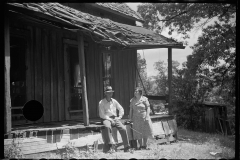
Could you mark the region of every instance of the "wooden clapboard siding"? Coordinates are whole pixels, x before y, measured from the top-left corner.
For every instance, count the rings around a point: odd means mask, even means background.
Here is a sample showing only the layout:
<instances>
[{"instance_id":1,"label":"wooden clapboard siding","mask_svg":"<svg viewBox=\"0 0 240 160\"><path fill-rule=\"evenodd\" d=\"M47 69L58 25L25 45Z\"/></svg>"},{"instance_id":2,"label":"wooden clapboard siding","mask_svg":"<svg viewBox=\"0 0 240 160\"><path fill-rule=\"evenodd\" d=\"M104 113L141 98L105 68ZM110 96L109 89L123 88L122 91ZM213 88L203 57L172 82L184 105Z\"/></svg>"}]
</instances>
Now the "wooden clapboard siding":
<instances>
[{"instance_id":1,"label":"wooden clapboard siding","mask_svg":"<svg viewBox=\"0 0 240 160\"><path fill-rule=\"evenodd\" d=\"M42 58L41 37L41 29L37 27L35 29L36 40L35 38L35 55L34 59L35 69L35 100L39 101L42 105L43 101L43 93L42 70ZM36 122L43 122L44 116L39 120ZM44 107L46 111L46 106L44 106Z\"/></svg>"},{"instance_id":2,"label":"wooden clapboard siding","mask_svg":"<svg viewBox=\"0 0 240 160\"><path fill-rule=\"evenodd\" d=\"M126 59L127 63L127 69L129 73L128 72L129 76L127 78L127 86L129 89L129 93L127 99L129 99L129 101L127 101L128 103L126 107L127 108L125 112L127 113L128 116L129 114L129 110L130 100L133 96L133 94L132 90L133 90L131 86L133 84L132 81L133 83L132 75L131 77L133 70L131 68L132 63L131 65L133 58L131 54L129 57L129 58Z\"/></svg>"},{"instance_id":3,"label":"wooden clapboard siding","mask_svg":"<svg viewBox=\"0 0 240 160\"><path fill-rule=\"evenodd\" d=\"M130 103L130 99L134 97L135 81L136 81L135 79L136 71L135 67L136 61L137 51L135 50L133 50L132 53L131 52L128 60L128 65L129 75L128 80L129 84L128 82L129 94L129 105ZM129 106L127 110L127 111L129 115Z\"/></svg>"},{"instance_id":4,"label":"wooden clapboard siding","mask_svg":"<svg viewBox=\"0 0 240 160\"><path fill-rule=\"evenodd\" d=\"M98 77L99 81L99 85L98 89L99 95L99 99L103 99L104 95L103 81L102 76L103 78L102 72L103 68L102 64L103 54L102 53L98 55L99 57L98 62L99 66L98 64L99 68L98 67L99 71L99 79ZM97 109L97 117L99 117L98 110L98 106ZM98 105L99 100L97 103L97 107ZM112 76L112 74L110 75ZM112 79L112 77L110 78ZM112 68L111 69L112 71Z\"/></svg>"},{"instance_id":5,"label":"wooden clapboard siding","mask_svg":"<svg viewBox=\"0 0 240 160\"><path fill-rule=\"evenodd\" d=\"M65 89L65 95L64 100L65 108L64 113L65 111L65 116L66 120L69 120L70 119L69 110L68 112L69 108L69 100L70 102L69 97L70 97L69 94L70 90L69 92L69 75L68 77L69 73L69 60L67 54L67 46L68 45L64 44L64 79L65 85L64 83Z\"/></svg>"},{"instance_id":6,"label":"wooden clapboard siding","mask_svg":"<svg viewBox=\"0 0 240 160\"><path fill-rule=\"evenodd\" d=\"M59 115L56 113L59 113L58 108L58 99L57 101L58 93L58 88L57 90L58 85L58 81L57 76L58 78L57 65L57 59L56 46L57 48L56 41L56 32L52 30L51 29L51 34L49 35L50 43L49 49L50 49L51 67L51 121L58 121L59 119Z\"/></svg>"},{"instance_id":7,"label":"wooden clapboard siding","mask_svg":"<svg viewBox=\"0 0 240 160\"><path fill-rule=\"evenodd\" d=\"M126 80L129 79L126 77L130 76L126 73L128 73L128 67L127 60L129 55L128 52L120 52L121 55L125 57L127 57L127 58L122 58L122 68L121 68L123 71L122 75L123 81L122 80L123 88L125 88L122 92L121 90L122 98L122 104L125 108L125 115L127 115L126 110L127 112L127 106L129 105L129 101L126 99L129 99L129 92L128 83L130 83Z\"/></svg>"},{"instance_id":8,"label":"wooden clapboard siding","mask_svg":"<svg viewBox=\"0 0 240 160\"><path fill-rule=\"evenodd\" d=\"M135 52L131 55L133 56L133 60L131 64L132 64L132 68L133 72L132 77L133 82L132 83L134 84L134 88L137 86L136 85L136 81L137 81L136 77L137 73L136 69L137 61L137 50L135 50ZM134 90L133 88L133 92Z\"/></svg>"},{"instance_id":9,"label":"wooden clapboard siding","mask_svg":"<svg viewBox=\"0 0 240 160\"><path fill-rule=\"evenodd\" d=\"M118 71L119 65L120 64L116 62L118 62L118 54L119 56L118 52L114 52L116 53L112 53L112 60L113 58L112 67L112 71L114 76L112 80L114 93L113 97L120 103L120 85L117 80L120 80L119 73L119 69Z\"/></svg>"},{"instance_id":10,"label":"wooden clapboard siding","mask_svg":"<svg viewBox=\"0 0 240 160\"><path fill-rule=\"evenodd\" d=\"M102 99L101 94L101 89L103 86L103 82L101 76L102 78L102 73L100 68L101 64L99 60L101 56L101 53L99 53L99 47L95 42L94 45L95 51L94 53L95 57L94 61L95 59L95 66L94 64L95 70L94 69L95 73L95 79L94 77L95 83L95 91L94 89L95 94L93 95L95 95L95 99L93 104L92 104L91 108L93 108L95 112L94 117L99 117L98 104L101 99ZM101 78L100 80L98 79Z\"/></svg>"},{"instance_id":11,"label":"wooden clapboard siding","mask_svg":"<svg viewBox=\"0 0 240 160\"><path fill-rule=\"evenodd\" d=\"M124 110L124 114L126 117L129 113L129 106L130 100L133 96L135 80L135 76L136 70L135 72L136 58L136 50L128 50L124 51L121 51L112 53L112 58L113 58L112 62L113 88L115 90L114 94L114 98L123 106Z\"/></svg>"},{"instance_id":12,"label":"wooden clapboard siding","mask_svg":"<svg viewBox=\"0 0 240 160\"><path fill-rule=\"evenodd\" d=\"M64 67L63 54L62 37L62 33L58 31L56 34L57 49L56 52L57 52L56 56L57 62L56 61L57 69L57 82L58 80L57 89L58 95L57 99L58 103L58 111L59 121L61 121L65 120L65 113L64 96L65 91L64 84Z\"/></svg>"},{"instance_id":13,"label":"wooden clapboard siding","mask_svg":"<svg viewBox=\"0 0 240 160\"><path fill-rule=\"evenodd\" d=\"M48 39L48 31L46 30L42 30L42 66L42 77L43 83L42 81L43 89L42 87L43 93L43 103L42 103L44 107L44 122L50 122L51 120L51 112L53 112L51 109L51 95L50 88L51 90L50 81L51 81L50 76L51 72L50 67L50 61Z\"/></svg>"},{"instance_id":14,"label":"wooden clapboard siding","mask_svg":"<svg viewBox=\"0 0 240 160\"><path fill-rule=\"evenodd\" d=\"M119 96L118 100L120 104L124 107L125 107L124 102L124 98L125 94L124 93L125 91L124 86L125 88L124 83L124 74L126 74L126 72L124 72L124 70L123 63L125 59L123 58L124 56L124 54L120 52L116 53L118 54L118 60L119 64L118 62L119 66L118 69L119 73L118 71L119 77L119 81L118 81L120 89L118 90L119 92Z\"/></svg>"},{"instance_id":15,"label":"wooden clapboard siding","mask_svg":"<svg viewBox=\"0 0 240 160\"><path fill-rule=\"evenodd\" d=\"M26 101L29 101L34 99L34 62L33 64L34 60L34 54L33 56L34 52L33 43L34 42L33 37L33 30L32 26L28 26L27 28L30 32L30 34L29 38L27 42L28 44L26 59L27 70L26 75L26 88L27 94L26 92L27 97Z\"/></svg>"},{"instance_id":16,"label":"wooden clapboard siding","mask_svg":"<svg viewBox=\"0 0 240 160\"><path fill-rule=\"evenodd\" d=\"M90 39L86 38L87 43L88 41L88 46L86 49L86 54L85 52L86 58L86 75L88 100L89 112L89 116L90 118L94 118L99 117L98 112L98 105L99 101L103 98L103 91L102 86L103 88L102 71L102 54L100 51L100 50L99 46Z\"/></svg>"}]
</instances>

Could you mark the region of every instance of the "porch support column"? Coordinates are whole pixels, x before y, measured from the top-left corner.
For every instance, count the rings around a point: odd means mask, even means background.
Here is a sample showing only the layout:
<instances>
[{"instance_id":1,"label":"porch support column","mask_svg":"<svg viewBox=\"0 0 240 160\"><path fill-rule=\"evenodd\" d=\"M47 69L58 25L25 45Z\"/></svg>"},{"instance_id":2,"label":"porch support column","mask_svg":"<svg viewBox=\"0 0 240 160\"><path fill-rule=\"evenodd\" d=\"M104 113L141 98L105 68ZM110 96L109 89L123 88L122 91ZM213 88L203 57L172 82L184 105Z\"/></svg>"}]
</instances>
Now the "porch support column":
<instances>
[{"instance_id":1,"label":"porch support column","mask_svg":"<svg viewBox=\"0 0 240 160\"><path fill-rule=\"evenodd\" d=\"M4 107L4 134L9 133L11 130L12 125L11 118L11 105L10 88L10 43L9 26L9 20L7 15L6 15L8 11L7 12L5 8L4 19L4 44L5 50L4 48L5 56L4 75L5 79L4 77L5 85L4 83L5 88Z\"/></svg>"},{"instance_id":2,"label":"porch support column","mask_svg":"<svg viewBox=\"0 0 240 160\"><path fill-rule=\"evenodd\" d=\"M169 97L168 107L169 113L167 114L171 115L172 113L172 48L168 48L168 83L169 93L168 91Z\"/></svg>"},{"instance_id":3,"label":"porch support column","mask_svg":"<svg viewBox=\"0 0 240 160\"><path fill-rule=\"evenodd\" d=\"M84 46L83 36L82 34L79 30L77 33L78 41L78 50L79 60L81 75L82 91L82 96L83 116L84 126L89 126L89 119L88 102L87 94L86 79L85 63Z\"/></svg>"}]
</instances>

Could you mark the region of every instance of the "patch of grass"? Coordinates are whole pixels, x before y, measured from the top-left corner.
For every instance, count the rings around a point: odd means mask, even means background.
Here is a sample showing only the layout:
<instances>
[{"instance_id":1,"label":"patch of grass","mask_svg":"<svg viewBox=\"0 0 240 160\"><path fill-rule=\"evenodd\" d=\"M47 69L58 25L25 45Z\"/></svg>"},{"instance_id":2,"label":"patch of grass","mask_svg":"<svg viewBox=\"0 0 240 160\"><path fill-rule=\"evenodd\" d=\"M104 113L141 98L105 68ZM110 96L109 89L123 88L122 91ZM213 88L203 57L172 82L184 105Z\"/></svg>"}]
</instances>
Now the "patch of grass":
<instances>
[{"instance_id":1,"label":"patch of grass","mask_svg":"<svg viewBox=\"0 0 240 160\"><path fill-rule=\"evenodd\" d=\"M141 159L158 159L162 158L171 159L189 159L193 158L200 159L213 159L217 158L218 159L223 158L227 159L234 158L235 152L235 141L234 137L229 137L216 134L211 134L191 131L183 129L178 129L178 137L179 137L178 141L170 144L169 145L165 144L159 145L155 139L149 139L148 144L149 150L137 150L132 153L127 152L126 154L122 149L117 152L112 154L104 153L101 151L95 151L90 147L92 146L79 149L74 147L74 144L69 143L62 149L49 153L45 154L45 157L41 157L41 158L50 158L54 159L56 158L60 159L60 158L64 159L68 158L85 159L99 159L103 158L110 159L128 159L132 158ZM214 152L219 154L213 155L209 152ZM37 159L41 156L36 156ZM59 155L64 155L64 157Z\"/></svg>"},{"instance_id":2,"label":"patch of grass","mask_svg":"<svg viewBox=\"0 0 240 160\"><path fill-rule=\"evenodd\" d=\"M201 132L196 132L183 129L179 129L178 134L181 136L179 137L190 139L192 143L200 143L211 142L219 145L223 147L227 147L230 148L235 149L235 136L224 136L220 134L213 134Z\"/></svg>"}]
</instances>

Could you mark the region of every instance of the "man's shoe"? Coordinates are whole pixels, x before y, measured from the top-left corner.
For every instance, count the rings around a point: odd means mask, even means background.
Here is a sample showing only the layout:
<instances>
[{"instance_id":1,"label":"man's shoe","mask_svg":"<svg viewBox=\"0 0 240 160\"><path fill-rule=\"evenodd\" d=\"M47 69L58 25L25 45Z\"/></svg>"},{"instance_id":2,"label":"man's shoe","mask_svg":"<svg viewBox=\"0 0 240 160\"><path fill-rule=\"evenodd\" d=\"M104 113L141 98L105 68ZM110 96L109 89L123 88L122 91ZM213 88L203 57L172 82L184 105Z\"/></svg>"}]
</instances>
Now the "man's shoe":
<instances>
[{"instance_id":1,"label":"man's shoe","mask_svg":"<svg viewBox=\"0 0 240 160\"><path fill-rule=\"evenodd\" d=\"M141 148L140 146L141 150L149 150L151 149L146 146L141 146Z\"/></svg>"},{"instance_id":2,"label":"man's shoe","mask_svg":"<svg viewBox=\"0 0 240 160\"><path fill-rule=\"evenodd\" d=\"M128 146L124 148L124 152L130 152L131 150L130 146Z\"/></svg>"},{"instance_id":3,"label":"man's shoe","mask_svg":"<svg viewBox=\"0 0 240 160\"><path fill-rule=\"evenodd\" d=\"M115 149L111 148L110 149L107 153L110 153L111 154L116 152Z\"/></svg>"},{"instance_id":4,"label":"man's shoe","mask_svg":"<svg viewBox=\"0 0 240 160\"><path fill-rule=\"evenodd\" d=\"M109 144L110 149L109 149L108 153L110 153L111 154L116 152L115 149L115 144Z\"/></svg>"}]
</instances>

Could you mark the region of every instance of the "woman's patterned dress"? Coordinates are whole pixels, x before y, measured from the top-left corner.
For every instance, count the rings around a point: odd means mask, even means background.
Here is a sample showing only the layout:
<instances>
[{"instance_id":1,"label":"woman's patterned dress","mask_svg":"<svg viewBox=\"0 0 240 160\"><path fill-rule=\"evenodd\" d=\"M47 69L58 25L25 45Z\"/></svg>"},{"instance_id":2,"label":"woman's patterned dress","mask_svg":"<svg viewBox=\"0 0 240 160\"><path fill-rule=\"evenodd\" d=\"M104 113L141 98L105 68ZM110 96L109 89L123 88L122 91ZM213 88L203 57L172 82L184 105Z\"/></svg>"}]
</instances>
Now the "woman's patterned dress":
<instances>
[{"instance_id":1,"label":"woman's patterned dress","mask_svg":"<svg viewBox=\"0 0 240 160\"><path fill-rule=\"evenodd\" d=\"M150 105L147 98L143 96L142 95L139 101L137 101L135 97L130 100L130 109L132 109L132 113L133 129L133 138L136 139L140 139L144 138L153 137L153 131L152 122L150 116L149 117L149 118L145 120L144 118L146 115L146 111L145 104L149 107ZM140 134L141 132L143 134ZM139 131L140 133L138 133ZM134 131L135 130L137 131Z\"/></svg>"}]
</instances>

